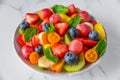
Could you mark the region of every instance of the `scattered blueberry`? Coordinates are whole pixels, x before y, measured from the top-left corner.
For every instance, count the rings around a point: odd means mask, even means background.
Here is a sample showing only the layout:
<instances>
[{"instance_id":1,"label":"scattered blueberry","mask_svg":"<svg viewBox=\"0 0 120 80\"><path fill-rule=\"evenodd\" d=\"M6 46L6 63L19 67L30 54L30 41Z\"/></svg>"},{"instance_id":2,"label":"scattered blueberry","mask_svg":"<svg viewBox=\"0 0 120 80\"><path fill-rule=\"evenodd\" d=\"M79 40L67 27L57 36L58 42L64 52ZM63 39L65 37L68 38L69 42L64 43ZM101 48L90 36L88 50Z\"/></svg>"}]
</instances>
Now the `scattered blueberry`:
<instances>
[{"instance_id":1,"label":"scattered blueberry","mask_svg":"<svg viewBox=\"0 0 120 80\"><path fill-rule=\"evenodd\" d=\"M30 24L28 22L22 21L19 26L20 29L25 30L30 27Z\"/></svg>"},{"instance_id":2,"label":"scattered blueberry","mask_svg":"<svg viewBox=\"0 0 120 80\"><path fill-rule=\"evenodd\" d=\"M45 23L42 28L42 30L46 32L48 30L49 24L50 23Z\"/></svg>"},{"instance_id":3,"label":"scattered blueberry","mask_svg":"<svg viewBox=\"0 0 120 80\"><path fill-rule=\"evenodd\" d=\"M89 39L94 40L98 40L99 36L98 32L97 31L93 31L89 33Z\"/></svg>"},{"instance_id":4,"label":"scattered blueberry","mask_svg":"<svg viewBox=\"0 0 120 80\"><path fill-rule=\"evenodd\" d=\"M69 31L69 33L72 39L76 38L79 34L76 28L70 28Z\"/></svg>"},{"instance_id":5,"label":"scattered blueberry","mask_svg":"<svg viewBox=\"0 0 120 80\"><path fill-rule=\"evenodd\" d=\"M75 63L78 59L78 56L73 52L67 52L64 57L64 59L67 64L71 64Z\"/></svg>"},{"instance_id":6,"label":"scattered blueberry","mask_svg":"<svg viewBox=\"0 0 120 80\"><path fill-rule=\"evenodd\" d=\"M40 54L44 53L43 52L43 50L42 46L36 46L34 50Z\"/></svg>"}]
</instances>

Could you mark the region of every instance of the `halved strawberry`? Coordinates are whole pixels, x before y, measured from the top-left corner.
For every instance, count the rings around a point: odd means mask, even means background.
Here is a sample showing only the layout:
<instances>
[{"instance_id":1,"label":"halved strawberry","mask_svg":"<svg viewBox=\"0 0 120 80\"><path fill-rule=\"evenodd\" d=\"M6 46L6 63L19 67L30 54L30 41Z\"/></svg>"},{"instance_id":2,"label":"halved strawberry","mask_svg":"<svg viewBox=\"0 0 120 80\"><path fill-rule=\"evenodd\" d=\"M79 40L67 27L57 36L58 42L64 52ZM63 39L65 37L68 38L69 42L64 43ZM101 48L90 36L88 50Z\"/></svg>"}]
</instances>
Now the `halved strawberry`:
<instances>
[{"instance_id":1,"label":"halved strawberry","mask_svg":"<svg viewBox=\"0 0 120 80\"><path fill-rule=\"evenodd\" d=\"M72 4L68 6L68 14L67 12L68 16L70 16L76 12L76 6L75 8L74 4Z\"/></svg>"},{"instance_id":2,"label":"halved strawberry","mask_svg":"<svg viewBox=\"0 0 120 80\"><path fill-rule=\"evenodd\" d=\"M26 13L25 17L25 21L31 24L34 24L38 22L40 18L38 15L39 14L31 13Z\"/></svg>"},{"instance_id":3,"label":"halved strawberry","mask_svg":"<svg viewBox=\"0 0 120 80\"><path fill-rule=\"evenodd\" d=\"M42 30L42 26L41 23L38 27L39 32L40 32L44 31Z\"/></svg>"},{"instance_id":4,"label":"halved strawberry","mask_svg":"<svg viewBox=\"0 0 120 80\"><path fill-rule=\"evenodd\" d=\"M32 38L32 46L34 47L40 45L38 37L38 35L34 35Z\"/></svg>"},{"instance_id":5,"label":"halved strawberry","mask_svg":"<svg viewBox=\"0 0 120 80\"><path fill-rule=\"evenodd\" d=\"M17 39L18 43L23 46L25 45L32 46L32 45L31 41L27 42L24 41L24 34L20 34Z\"/></svg>"},{"instance_id":6,"label":"halved strawberry","mask_svg":"<svg viewBox=\"0 0 120 80\"><path fill-rule=\"evenodd\" d=\"M82 41L84 45L88 47L92 47L96 45L98 42L99 41L94 41L87 38L76 38L77 40Z\"/></svg>"},{"instance_id":7,"label":"halved strawberry","mask_svg":"<svg viewBox=\"0 0 120 80\"><path fill-rule=\"evenodd\" d=\"M65 44L61 43L57 43L52 46L52 51L54 55L60 58L64 57L65 54L68 50L68 46Z\"/></svg>"},{"instance_id":8,"label":"halved strawberry","mask_svg":"<svg viewBox=\"0 0 120 80\"><path fill-rule=\"evenodd\" d=\"M62 22L64 23L59 23L55 24L55 27L57 31L59 34L59 35L64 36L64 35L66 32L68 28L68 23L66 22Z\"/></svg>"}]
</instances>

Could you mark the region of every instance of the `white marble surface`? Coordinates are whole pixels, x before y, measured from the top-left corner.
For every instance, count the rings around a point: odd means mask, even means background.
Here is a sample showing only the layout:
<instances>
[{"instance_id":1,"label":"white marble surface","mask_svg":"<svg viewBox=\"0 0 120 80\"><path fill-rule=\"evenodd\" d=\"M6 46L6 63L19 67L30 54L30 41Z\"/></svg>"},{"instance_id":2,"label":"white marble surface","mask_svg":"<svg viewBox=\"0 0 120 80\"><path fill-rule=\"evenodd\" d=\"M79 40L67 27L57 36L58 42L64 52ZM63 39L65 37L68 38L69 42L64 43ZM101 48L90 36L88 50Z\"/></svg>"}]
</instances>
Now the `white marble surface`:
<instances>
[{"instance_id":1,"label":"white marble surface","mask_svg":"<svg viewBox=\"0 0 120 80\"><path fill-rule=\"evenodd\" d=\"M0 0L0 45L0 52L1 50L0 57L0 80L120 80L120 34L120 0ZM97 66L86 72L82 74L66 77L62 77L60 76L56 77L44 75L42 75L35 71L29 68L20 60L16 54L13 43L13 39L15 30L17 27L17 26L21 21L26 12L33 12L43 8L43 7L47 7L51 6L55 4L62 4L67 5L71 4L72 3L76 4L76 6L81 8L82 9L86 10L96 17L98 20L102 22L107 32L108 40L108 48L102 60Z\"/></svg>"}]
</instances>

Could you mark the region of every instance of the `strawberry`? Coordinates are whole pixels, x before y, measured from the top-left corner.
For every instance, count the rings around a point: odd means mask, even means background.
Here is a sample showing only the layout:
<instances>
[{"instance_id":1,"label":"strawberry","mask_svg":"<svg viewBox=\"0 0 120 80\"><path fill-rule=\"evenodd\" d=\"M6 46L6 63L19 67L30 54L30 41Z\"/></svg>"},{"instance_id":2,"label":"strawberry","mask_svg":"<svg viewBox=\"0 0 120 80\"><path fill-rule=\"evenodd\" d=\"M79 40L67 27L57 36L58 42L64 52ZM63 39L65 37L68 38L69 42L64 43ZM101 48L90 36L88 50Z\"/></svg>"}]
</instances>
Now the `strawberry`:
<instances>
[{"instance_id":1,"label":"strawberry","mask_svg":"<svg viewBox=\"0 0 120 80\"><path fill-rule=\"evenodd\" d=\"M31 41L27 42L24 41L24 35L22 34L20 34L17 39L18 43L23 46L25 45L32 46L32 45Z\"/></svg>"},{"instance_id":2,"label":"strawberry","mask_svg":"<svg viewBox=\"0 0 120 80\"><path fill-rule=\"evenodd\" d=\"M84 45L88 47L92 47L96 45L98 42L98 41L91 40L87 38L76 38L77 40L82 41Z\"/></svg>"},{"instance_id":3,"label":"strawberry","mask_svg":"<svg viewBox=\"0 0 120 80\"><path fill-rule=\"evenodd\" d=\"M41 23L38 27L39 32L42 32L42 26Z\"/></svg>"},{"instance_id":4,"label":"strawberry","mask_svg":"<svg viewBox=\"0 0 120 80\"><path fill-rule=\"evenodd\" d=\"M64 36L64 35L66 32L68 28L68 23L66 22L62 23L59 23L55 24L55 27L56 29L59 34L59 35Z\"/></svg>"},{"instance_id":5,"label":"strawberry","mask_svg":"<svg viewBox=\"0 0 120 80\"><path fill-rule=\"evenodd\" d=\"M40 18L38 15L39 14L31 13L26 13L25 17L25 21L33 25L34 24L38 22Z\"/></svg>"},{"instance_id":6,"label":"strawberry","mask_svg":"<svg viewBox=\"0 0 120 80\"><path fill-rule=\"evenodd\" d=\"M52 46L52 51L54 55L60 58L64 57L65 54L68 50L68 46L65 44L61 43L57 43Z\"/></svg>"},{"instance_id":7,"label":"strawberry","mask_svg":"<svg viewBox=\"0 0 120 80\"><path fill-rule=\"evenodd\" d=\"M77 11L75 6L73 5L75 4L72 4L68 6L68 14L67 12L68 16L70 16L76 12Z\"/></svg>"},{"instance_id":8,"label":"strawberry","mask_svg":"<svg viewBox=\"0 0 120 80\"><path fill-rule=\"evenodd\" d=\"M32 38L32 46L34 47L40 45L39 42L38 35L34 35Z\"/></svg>"}]
</instances>

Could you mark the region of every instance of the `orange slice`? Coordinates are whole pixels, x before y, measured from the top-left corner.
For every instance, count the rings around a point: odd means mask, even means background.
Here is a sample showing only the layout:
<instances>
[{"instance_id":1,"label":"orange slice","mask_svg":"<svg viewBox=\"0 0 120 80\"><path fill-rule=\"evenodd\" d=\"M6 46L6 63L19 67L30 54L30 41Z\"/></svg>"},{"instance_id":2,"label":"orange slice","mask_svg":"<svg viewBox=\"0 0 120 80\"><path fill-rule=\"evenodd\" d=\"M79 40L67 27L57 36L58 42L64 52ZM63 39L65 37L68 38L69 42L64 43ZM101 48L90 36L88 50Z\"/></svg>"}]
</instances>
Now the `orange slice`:
<instances>
[{"instance_id":1,"label":"orange slice","mask_svg":"<svg viewBox=\"0 0 120 80\"><path fill-rule=\"evenodd\" d=\"M96 61L97 61L98 57L98 54L95 49L89 49L89 50L85 52L85 57L86 61L92 63Z\"/></svg>"},{"instance_id":2,"label":"orange slice","mask_svg":"<svg viewBox=\"0 0 120 80\"><path fill-rule=\"evenodd\" d=\"M48 34L48 41L52 44L56 43L60 41L60 37L56 32L52 32Z\"/></svg>"},{"instance_id":3,"label":"orange slice","mask_svg":"<svg viewBox=\"0 0 120 80\"><path fill-rule=\"evenodd\" d=\"M40 57L38 53L36 52L32 52L29 57L30 62L33 64L37 64L38 62L39 57Z\"/></svg>"}]
</instances>

